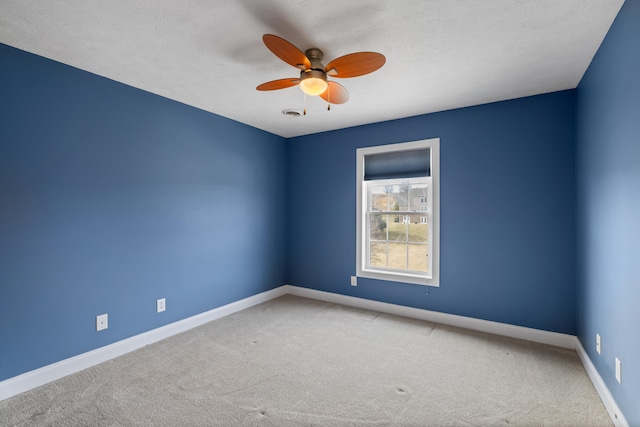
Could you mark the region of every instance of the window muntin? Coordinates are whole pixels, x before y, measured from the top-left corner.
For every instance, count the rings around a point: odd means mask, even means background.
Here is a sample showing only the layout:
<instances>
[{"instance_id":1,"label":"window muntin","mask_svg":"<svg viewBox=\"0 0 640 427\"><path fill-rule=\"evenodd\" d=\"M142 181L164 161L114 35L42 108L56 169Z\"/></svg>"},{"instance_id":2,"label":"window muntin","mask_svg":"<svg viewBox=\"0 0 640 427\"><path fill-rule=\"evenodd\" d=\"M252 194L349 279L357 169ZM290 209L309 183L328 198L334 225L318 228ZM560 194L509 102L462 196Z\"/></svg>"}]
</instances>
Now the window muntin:
<instances>
[{"instance_id":1,"label":"window muntin","mask_svg":"<svg viewBox=\"0 0 640 427\"><path fill-rule=\"evenodd\" d=\"M362 277L432 286L439 286L439 138L413 142L363 148L357 149L357 275ZM401 170L403 162L410 165L407 173L396 168L399 164ZM373 159L371 167L365 162Z\"/></svg>"}]
</instances>

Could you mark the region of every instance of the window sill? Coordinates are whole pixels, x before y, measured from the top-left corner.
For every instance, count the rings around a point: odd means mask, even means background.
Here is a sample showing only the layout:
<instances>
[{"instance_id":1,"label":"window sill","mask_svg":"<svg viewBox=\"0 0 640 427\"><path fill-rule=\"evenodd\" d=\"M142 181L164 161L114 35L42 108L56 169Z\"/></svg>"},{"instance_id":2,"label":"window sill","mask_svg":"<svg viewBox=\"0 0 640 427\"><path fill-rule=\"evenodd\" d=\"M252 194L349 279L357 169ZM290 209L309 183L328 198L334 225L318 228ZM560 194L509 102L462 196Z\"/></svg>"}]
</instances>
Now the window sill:
<instances>
[{"instance_id":1,"label":"window sill","mask_svg":"<svg viewBox=\"0 0 640 427\"><path fill-rule=\"evenodd\" d=\"M439 287L439 283L429 277L406 273L392 273L387 271L373 270L363 270L357 272L357 276L360 277L381 280L397 282L413 284L425 286Z\"/></svg>"}]
</instances>

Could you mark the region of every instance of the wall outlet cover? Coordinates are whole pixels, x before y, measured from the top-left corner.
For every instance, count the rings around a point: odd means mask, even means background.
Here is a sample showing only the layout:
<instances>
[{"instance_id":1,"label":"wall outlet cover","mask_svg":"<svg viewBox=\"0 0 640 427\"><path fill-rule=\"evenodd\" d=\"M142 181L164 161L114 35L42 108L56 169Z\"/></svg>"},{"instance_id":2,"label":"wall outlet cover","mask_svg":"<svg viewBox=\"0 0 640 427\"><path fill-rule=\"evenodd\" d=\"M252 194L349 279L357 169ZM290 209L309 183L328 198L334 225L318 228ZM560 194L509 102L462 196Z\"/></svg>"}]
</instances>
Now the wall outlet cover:
<instances>
[{"instance_id":1,"label":"wall outlet cover","mask_svg":"<svg viewBox=\"0 0 640 427\"><path fill-rule=\"evenodd\" d=\"M621 362L616 356L615 361L615 372L616 380L619 382L617 383L621 383Z\"/></svg>"},{"instance_id":2,"label":"wall outlet cover","mask_svg":"<svg viewBox=\"0 0 640 427\"><path fill-rule=\"evenodd\" d=\"M157 300L157 313L164 312L166 309L166 302L165 298L162 298Z\"/></svg>"},{"instance_id":3,"label":"wall outlet cover","mask_svg":"<svg viewBox=\"0 0 640 427\"><path fill-rule=\"evenodd\" d=\"M108 328L108 314L104 314L96 316L96 331L100 331Z\"/></svg>"}]
</instances>

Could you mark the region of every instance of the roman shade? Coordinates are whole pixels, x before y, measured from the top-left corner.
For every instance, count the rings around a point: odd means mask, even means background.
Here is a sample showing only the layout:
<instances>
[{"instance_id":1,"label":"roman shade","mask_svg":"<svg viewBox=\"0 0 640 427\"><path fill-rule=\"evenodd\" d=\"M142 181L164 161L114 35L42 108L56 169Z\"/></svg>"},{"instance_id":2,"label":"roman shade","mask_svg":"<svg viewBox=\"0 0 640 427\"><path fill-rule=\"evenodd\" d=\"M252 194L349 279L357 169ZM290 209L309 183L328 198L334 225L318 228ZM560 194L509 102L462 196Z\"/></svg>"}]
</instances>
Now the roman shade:
<instances>
[{"instance_id":1,"label":"roman shade","mask_svg":"<svg viewBox=\"0 0 640 427\"><path fill-rule=\"evenodd\" d=\"M417 150L397 151L368 155L364 157L364 181L385 179L408 178L426 176L430 176L430 148Z\"/></svg>"}]
</instances>

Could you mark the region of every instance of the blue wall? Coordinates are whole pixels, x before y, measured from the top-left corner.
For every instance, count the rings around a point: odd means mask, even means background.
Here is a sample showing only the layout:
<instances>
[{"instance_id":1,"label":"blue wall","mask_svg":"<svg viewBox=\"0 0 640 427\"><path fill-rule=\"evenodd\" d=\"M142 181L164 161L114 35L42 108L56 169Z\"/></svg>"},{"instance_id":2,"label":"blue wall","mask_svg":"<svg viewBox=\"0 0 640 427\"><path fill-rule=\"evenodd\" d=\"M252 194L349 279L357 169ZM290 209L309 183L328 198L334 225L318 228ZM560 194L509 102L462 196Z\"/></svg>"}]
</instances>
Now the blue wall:
<instances>
[{"instance_id":1,"label":"blue wall","mask_svg":"<svg viewBox=\"0 0 640 427\"><path fill-rule=\"evenodd\" d=\"M0 44L0 326L0 376L2 380L281 285L285 283L285 232L284 203L286 142L278 136L27 53ZM95 315L109 313L109 330L95 333ZM155 300L165 296L168 311L156 315Z\"/></svg>"},{"instance_id":2,"label":"blue wall","mask_svg":"<svg viewBox=\"0 0 640 427\"><path fill-rule=\"evenodd\" d=\"M577 111L579 230L579 317L578 328L579 338L630 424L640 426L640 139L640 4L639 0L627 0L577 90L578 107ZM622 360L622 385L615 381L615 356ZM602 356L595 352L595 333L602 336Z\"/></svg>"},{"instance_id":3,"label":"blue wall","mask_svg":"<svg viewBox=\"0 0 640 427\"><path fill-rule=\"evenodd\" d=\"M290 284L397 304L571 334L576 332L574 113L574 91L556 93L305 136L289 140L289 177L288 280ZM349 276L355 275L356 241L356 148L437 137L441 145L441 288L426 288L422 286L359 278L358 287L350 287Z\"/></svg>"}]
</instances>

